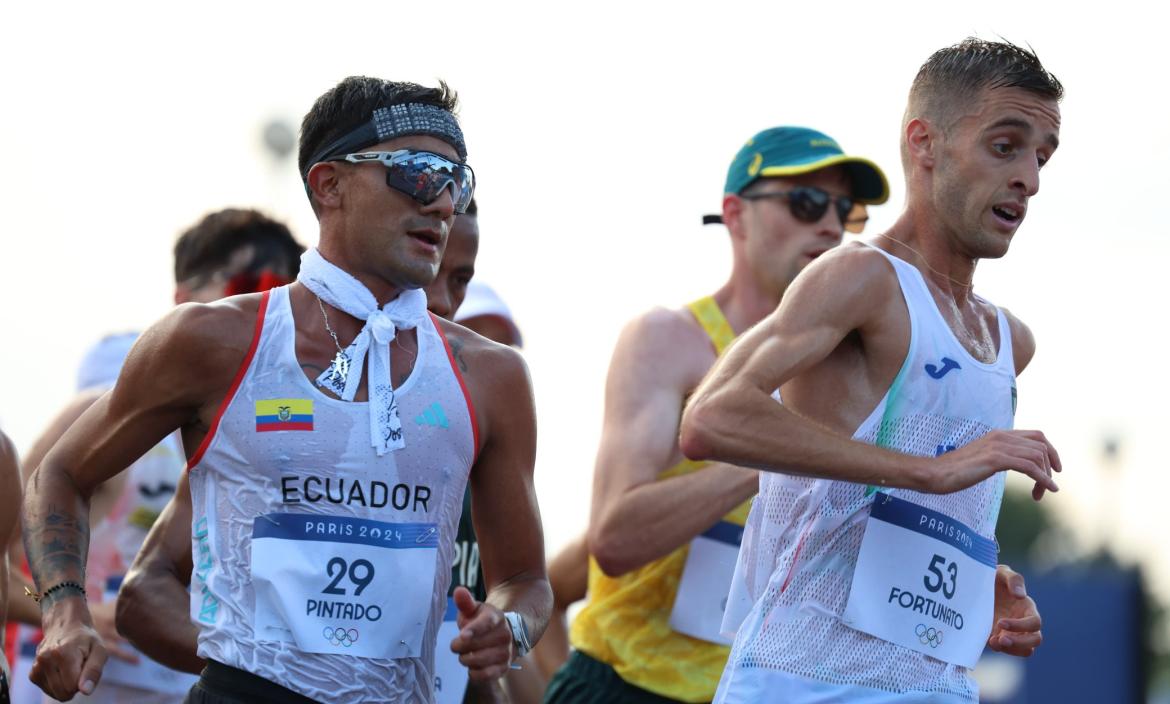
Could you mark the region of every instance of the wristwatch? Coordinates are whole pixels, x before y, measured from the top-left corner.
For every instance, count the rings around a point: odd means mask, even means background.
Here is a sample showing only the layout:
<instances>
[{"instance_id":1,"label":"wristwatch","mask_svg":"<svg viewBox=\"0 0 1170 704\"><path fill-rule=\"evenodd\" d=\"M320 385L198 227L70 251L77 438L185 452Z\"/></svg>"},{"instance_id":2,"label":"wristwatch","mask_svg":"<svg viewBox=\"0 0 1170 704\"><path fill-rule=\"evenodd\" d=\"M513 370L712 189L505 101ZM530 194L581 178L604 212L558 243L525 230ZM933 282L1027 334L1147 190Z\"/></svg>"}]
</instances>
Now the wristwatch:
<instances>
[{"instance_id":1,"label":"wristwatch","mask_svg":"<svg viewBox=\"0 0 1170 704\"><path fill-rule=\"evenodd\" d=\"M513 642L516 652L516 657L519 658L524 656L531 651L532 647L526 626L521 615L517 612L510 611L503 614L511 630Z\"/></svg>"}]
</instances>

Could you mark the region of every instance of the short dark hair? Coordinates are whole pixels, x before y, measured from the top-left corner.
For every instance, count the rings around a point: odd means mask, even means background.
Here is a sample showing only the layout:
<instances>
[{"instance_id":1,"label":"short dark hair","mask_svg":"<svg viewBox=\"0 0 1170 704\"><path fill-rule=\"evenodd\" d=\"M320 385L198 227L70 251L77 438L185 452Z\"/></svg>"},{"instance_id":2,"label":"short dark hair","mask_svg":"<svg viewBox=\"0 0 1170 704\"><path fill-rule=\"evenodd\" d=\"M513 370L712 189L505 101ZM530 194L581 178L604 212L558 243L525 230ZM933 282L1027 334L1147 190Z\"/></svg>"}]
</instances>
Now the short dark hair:
<instances>
[{"instance_id":1,"label":"short dark hair","mask_svg":"<svg viewBox=\"0 0 1170 704\"><path fill-rule=\"evenodd\" d=\"M957 44L937 51L922 65L911 87L909 106L927 117L938 119L952 115L957 107L976 99L984 89L1019 88L1044 98L1059 102L1063 96L1063 86L1041 63L1034 51L1020 47L1006 41L989 41L970 37Z\"/></svg>"},{"instance_id":2,"label":"short dark hair","mask_svg":"<svg viewBox=\"0 0 1170 704\"><path fill-rule=\"evenodd\" d=\"M211 274L227 265L236 251L250 244L254 249L253 258L246 271L258 273L267 269L292 279L298 274L300 258L305 249L294 238L287 226L254 210L229 208L210 213L180 235L174 247L174 270L176 284Z\"/></svg>"},{"instance_id":3,"label":"short dark hair","mask_svg":"<svg viewBox=\"0 0 1170 704\"><path fill-rule=\"evenodd\" d=\"M318 98L302 121L298 155L299 173L305 174L312 165L307 162L325 145L329 144L369 120L376 109L398 104L415 103L434 105L454 114L458 106L457 93L441 80L437 89L408 82L396 82L365 76L349 76Z\"/></svg>"}]
</instances>

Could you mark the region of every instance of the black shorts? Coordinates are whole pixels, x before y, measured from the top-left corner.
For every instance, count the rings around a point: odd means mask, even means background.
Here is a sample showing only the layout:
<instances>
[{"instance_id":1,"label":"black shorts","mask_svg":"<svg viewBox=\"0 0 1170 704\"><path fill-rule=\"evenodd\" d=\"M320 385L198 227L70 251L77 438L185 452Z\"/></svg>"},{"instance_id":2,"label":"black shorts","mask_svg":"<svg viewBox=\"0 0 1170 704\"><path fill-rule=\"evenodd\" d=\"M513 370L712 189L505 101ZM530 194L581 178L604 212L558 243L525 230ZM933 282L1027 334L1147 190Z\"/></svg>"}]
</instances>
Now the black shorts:
<instances>
[{"instance_id":1,"label":"black shorts","mask_svg":"<svg viewBox=\"0 0 1170 704\"><path fill-rule=\"evenodd\" d=\"M621 678L611 666L579 651L573 651L568 660L554 675L550 681L543 700L544 704L674 704L678 701L657 694L628 683Z\"/></svg>"},{"instance_id":2,"label":"black shorts","mask_svg":"<svg viewBox=\"0 0 1170 704\"><path fill-rule=\"evenodd\" d=\"M10 704L10 694L6 672L2 669L0 669L0 704Z\"/></svg>"},{"instance_id":3,"label":"black shorts","mask_svg":"<svg viewBox=\"0 0 1170 704\"><path fill-rule=\"evenodd\" d=\"M213 661L209 660L198 681L192 688L185 699L185 704L319 704L318 702L254 674Z\"/></svg>"}]
</instances>

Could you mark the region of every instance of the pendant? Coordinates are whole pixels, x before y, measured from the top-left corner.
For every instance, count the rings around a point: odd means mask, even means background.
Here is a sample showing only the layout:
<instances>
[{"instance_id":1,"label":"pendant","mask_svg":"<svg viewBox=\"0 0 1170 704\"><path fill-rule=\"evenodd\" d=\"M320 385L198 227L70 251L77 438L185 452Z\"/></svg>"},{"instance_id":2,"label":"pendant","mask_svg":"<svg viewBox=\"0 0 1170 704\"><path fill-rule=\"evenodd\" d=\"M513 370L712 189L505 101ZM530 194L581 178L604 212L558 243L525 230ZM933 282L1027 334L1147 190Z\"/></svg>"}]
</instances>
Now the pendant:
<instances>
[{"instance_id":1,"label":"pendant","mask_svg":"<svg viewBox=\"0 0 1170 704\"><path fill-rule=\"evenodd\" d=\"M350 358L343 351L339 351L328 368L315 379L317 385L331 392L339 398L344 398L346 383L350 368Z\"/></svg>"},{"instance_id":2,"label":"pendant","mask_svg":"<svg viewBox=\"0 0 1170 704\"><path fill-rule=\"evenodd\" d=\"M328 380L344 389L349 372L350 361L347 355L343 351L339 350L333 360L328 371Z\"/></svg>"}]
</instances>

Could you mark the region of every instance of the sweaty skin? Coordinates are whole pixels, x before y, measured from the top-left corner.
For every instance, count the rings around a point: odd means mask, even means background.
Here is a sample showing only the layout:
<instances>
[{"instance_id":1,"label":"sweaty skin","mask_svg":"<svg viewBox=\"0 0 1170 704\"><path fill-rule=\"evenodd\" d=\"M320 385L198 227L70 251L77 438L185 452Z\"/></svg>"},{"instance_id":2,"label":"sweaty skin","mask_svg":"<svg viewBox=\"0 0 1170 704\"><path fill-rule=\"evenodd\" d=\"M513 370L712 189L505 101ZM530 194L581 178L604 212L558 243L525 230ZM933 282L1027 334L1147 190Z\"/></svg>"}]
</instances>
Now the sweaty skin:
<instances>
[{"instance_id":1,"label":"sweaty skin","mask_svg":"<svg viewBox=\"0 0 1170 704\"><path fill-rule=\"evenodd\" d=\"M910 457L847 439L886 392L904 358L909 344L909 319L894 272L881 255L861 245L846 245L816 261L794 284L776 311L750 332L719 363L693 397L683 418L682 448L692 458L713 457L763 469L937 493L957 492L1003 470L1019 471L1036 481L1034 497L1059 489L1050 474L1060 469L1059 455L1039 430L994 431L958 450L936 458ZM976 359L999 346L991 322L993 308L971 293L970 284L977 258L1003 256L1020 219L1010 226L995 216L995 207L1010 199L1022 207L1039 189L1038 170L1051 154L1060 122L1051 118L1056 105L1016 89L994 90L944 138L924 120L910 120L906 140L914 165L908 206L888 235L874 244L918 266L956 337ZM1009 313L1017 375L1022 372L1034 354L1035 344L1029 329ZM966 178L973 193L955 213L945 185ZM1016 157L1004 157L999 148L1004 130L1012 130ZM786 403L776 405L769 396L779 386ZM930 184L938 185L943 197L935 196Z\"/></svg>"},{"instance_id":2,"label":"sweaty skin","mask_svg":"<svg viewBox=\"0 0 1170 704\"><path fill-rule=\"evenodd\" d=\"M88 409L58 443L32 477L25 506L25 545L39 588L82 578L88 537L88 501L95 487L179 427L188 452L200 446L251 344L261 295L242 295L211 305L181 305L144 334L127 360L118 386ZM534 406L526 367L517 353L445 322L442 330L461 347L457 355L467 370L463 373L481 434L479 454L471 475L475 514L493 519L477 523L489 596L485 603L464 603L460 636L453 645L474 679L492 679L507 671L512 652L511 634L503 620L502 611L519 611L535 639L543 632L552 601L543 560L543 540L532 480L535 446ZM308 176L322 220L322 253L333 262L341 262L384 303L410 282L433 280L454 213L449 191L425 206L386 188L383 172L362 166L321 163ZM81 595L64 591L44 605L44 637L31 676L46 692L61 700L94 689L107 655ZM317 298L296 283L289 294L296 326L296 355L309 380L326 367L336 351L333 341L321 324ZM416 335L407 330L390 346L392 378L399 379L411 369L417 349ZM455 156L452 147L435 138L414 136L387 140L373 149L415 148ZM334 309L330 315L338 335L350 341L362 323ZM393 272L400 284L390 283L383 272ZM363 387L356 399L367 398Z\"/></svg>"},{"instance_id":3,"label":"sweaty skin","mask_svg":"<svg viewBox=\"0 0 1170 704\"><path fill-rule=\"evenodd\" d=\"M155 659L174 668L198 674L206 664L197 654L198 628L188 616L190 597L187 591L193 567L190 536L192 513L189 485L184 482L155 524L122 585L118 600L118 628L138 648ZM456 218L438 275L427 288L428 309L437 316L449 319L462 302L468 283L474 274L474 265L478 249L479 234L475 216L461 215ZM506 701L496 682L472 682L477 702Z\"/></svg>"}]
</instances>

